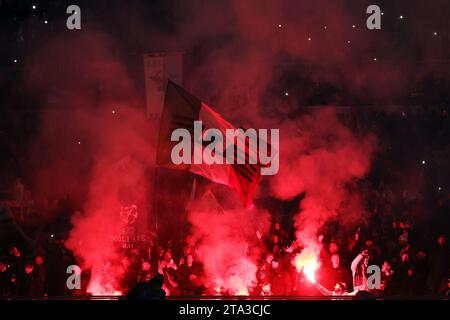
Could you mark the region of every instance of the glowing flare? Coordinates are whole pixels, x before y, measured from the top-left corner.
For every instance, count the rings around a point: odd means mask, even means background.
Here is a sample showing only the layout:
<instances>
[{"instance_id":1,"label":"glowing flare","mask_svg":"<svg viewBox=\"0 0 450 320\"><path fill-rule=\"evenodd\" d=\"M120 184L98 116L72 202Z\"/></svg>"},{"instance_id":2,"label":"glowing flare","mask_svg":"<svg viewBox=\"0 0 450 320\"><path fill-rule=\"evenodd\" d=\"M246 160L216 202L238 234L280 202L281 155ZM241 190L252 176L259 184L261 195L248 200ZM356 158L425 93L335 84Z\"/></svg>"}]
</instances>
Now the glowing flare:
<instances>
[{"instance_id":1,"label":"glowing flare","mask_svg":"<svg viewBox=\"0 0 450 320\"><path fill-rule=\"evenodd\" d=\"M249 294L248 289L244 287L243 287L239 289L237 293L237 296L248 296Z\"/></svg>"},{"instance_id":2,"label":"glowing flare","mask_svg":"<svg viewBox=\"0 0 450 320\"><path fill-rule=\"evenodd\" d=\"M317 256L313 251L308 249L304 249L302 252L295 257L294 263L298 272L303 272L310 282L316 283L315 274L319 266L319 262Z\"/></svg>"},{"instance_id":3,"label":"glowing flare","mask_svg":"<svg viewBox=\"0 0 450 320\"><path fill-rule=\"evenodd\" d=\"M231 288L230 292L235 295L238 296L248 296L249 292L248 288L246 284L246 281L243 276L245 275L243 273L244 269L240 269L241 274L239 275L232 275L228 280L228 284Z\"/></svg>"},{"instance_id":4,"label":"glowing flare","mask_svg":"<svg viewBox=\"0 0 450 320\"><path fill-rule=\"evenodd\" d=\"M112 283L107 283L105 284L101 283L100 279L95 279L94 282L89 285L87 292L93 295L94 296L120 296L124 293L114 288Z\"/></svg>"},{"instance_id":5,"label":"glowing flare","mask_svg":"<svg viewBox=\"0 0 450 320\"><path fill-rule=\"evenodd\" d=\"M317 263L314 261L310 261L312 262L307 263L303 269L304 274L307 276L308 280L309 280L314 283L315 281L316 283L315 277L315 273L318 267Z\"/></svg>"}]
</instances>

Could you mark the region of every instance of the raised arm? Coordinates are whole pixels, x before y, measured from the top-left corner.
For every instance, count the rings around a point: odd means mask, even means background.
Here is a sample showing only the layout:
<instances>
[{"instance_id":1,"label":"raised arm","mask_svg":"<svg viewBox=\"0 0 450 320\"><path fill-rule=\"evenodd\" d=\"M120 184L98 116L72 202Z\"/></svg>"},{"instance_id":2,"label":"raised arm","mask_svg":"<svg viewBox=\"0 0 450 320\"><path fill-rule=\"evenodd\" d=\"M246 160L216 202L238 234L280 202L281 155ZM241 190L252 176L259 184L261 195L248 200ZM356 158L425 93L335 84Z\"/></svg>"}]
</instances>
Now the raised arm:
<instances>
[{"instance_id":1,"label":"raised arm","mask_svg":"<svg viewBox=\"0 0 450 320\"><path fill-rule=\"evenodd\" d=\"M359 253L361 254L358 254L354 260L352 261L351 266L352 275L354 276L355 273L358 265L363 258L363 254Z\"/></svg>"}]
</instances>

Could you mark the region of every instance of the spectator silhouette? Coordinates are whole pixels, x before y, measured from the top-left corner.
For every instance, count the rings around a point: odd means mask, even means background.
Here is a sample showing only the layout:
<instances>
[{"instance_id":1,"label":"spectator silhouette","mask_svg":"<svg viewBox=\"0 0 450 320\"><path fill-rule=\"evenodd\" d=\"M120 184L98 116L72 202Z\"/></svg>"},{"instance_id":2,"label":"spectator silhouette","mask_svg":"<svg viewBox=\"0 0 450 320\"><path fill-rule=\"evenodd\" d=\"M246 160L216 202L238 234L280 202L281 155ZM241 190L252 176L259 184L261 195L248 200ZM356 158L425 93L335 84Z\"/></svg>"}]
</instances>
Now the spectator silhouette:
<instances>
[{"instance_id":1,"label":"spectator silhouette","mask_svg":"<svg viewBox=\"0 0 450 320\"><path fill-rule=\"evenodd\" d=\"M165 291L161 289L164 282L164 277L160 274L158 274L149 281L147 282L140 282L137 286L130 290L126 297L128 301L129 300L164 300L165 296Z\"/></svg>"}]
</instances>

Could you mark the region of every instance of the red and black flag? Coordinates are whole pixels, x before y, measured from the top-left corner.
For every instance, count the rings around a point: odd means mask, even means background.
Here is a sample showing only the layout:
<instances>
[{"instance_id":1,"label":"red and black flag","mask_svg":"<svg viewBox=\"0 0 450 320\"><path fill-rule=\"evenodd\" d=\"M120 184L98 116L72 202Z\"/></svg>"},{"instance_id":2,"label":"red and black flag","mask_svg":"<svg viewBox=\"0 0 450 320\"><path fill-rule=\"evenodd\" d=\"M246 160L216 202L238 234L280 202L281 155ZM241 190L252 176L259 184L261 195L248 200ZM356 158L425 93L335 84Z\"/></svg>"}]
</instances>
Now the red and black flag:
<instances>
[{"instance_id":1,"label":"red and black flag","mask_svg":"<svg viewBox=\"0 0 450 320\"><path fill-rule=\"evenodd\" d=\"M219 156L223 158L223 164L207 164L203 163L199 164L194 164L194 149L192 147L191 160L190 164L173 164L171 157L171 153L174 146L179 143L176 141L171 141L172 132L177 129L182 128L190 132L192 138L194 135L194 121L202 121L202 133L209 129L217 129L221 131L223 137L225 137L227 129L237 130L234 126L221 117L218 113L194 96L181 87L169 80L166 91L163 110L160 127L158 148L157 155L157 164L163 166L175 169L189 170L194 173L202 176L214 182L226 185L234 189L239 193L242 204L247 208L251 206L253 196L258 182L261 176L260 171L261 166L259 162L255 161L249 161L250 158L257 159L257 155L250 153L246 143L240 144L234 143L227 148L232 148L232 153L225 151ZM237 159L238 155L245 157L245 163L239 165ZM231 154L234 160L232 164L227 164L226 158ZM243 151L242 146L245 146Z\"/></svg>"}]
</instances>

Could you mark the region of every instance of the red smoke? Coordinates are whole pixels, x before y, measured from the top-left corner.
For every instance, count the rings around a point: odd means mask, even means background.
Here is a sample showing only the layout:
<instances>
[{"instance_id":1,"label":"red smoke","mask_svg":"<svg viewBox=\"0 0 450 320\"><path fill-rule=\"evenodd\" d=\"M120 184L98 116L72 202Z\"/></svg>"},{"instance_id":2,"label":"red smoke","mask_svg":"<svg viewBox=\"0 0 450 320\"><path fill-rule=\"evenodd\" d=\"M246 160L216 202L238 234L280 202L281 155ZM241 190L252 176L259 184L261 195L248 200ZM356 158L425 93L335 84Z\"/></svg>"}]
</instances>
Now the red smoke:
<instances>
[{"instance_id":1,"label":"red smoke","mask_svg":"<svg viewBox=\"0 0 450 320\"><path fill-rule=\"evenodd\" d=\"M284 93L290 89L275 85L279 92L269 99L263 100L262 96L276 78L277 70L301 63L321 66L320 71L309 74L314 81L334 84L339 88L344 88L353 94L363 94L391 99L405 90L407 75L402 68L408 66L407 60L394 66L390 60L378 56L377 63L373 60L361 61L361 56L367 57L367 52L371 50L367 37L373 39L376 35L365 32L365 5L352 11L342 3L320 1L313 4L305 1L261 1L255 2L237 0L222 10L221 19L217 21L209 18L217 15L216 9L221 8L221 2L209 3L193 8L193 18L188 20L180 30L181 36L195 42L214 34L234 34L232 40L210 48L200 66L194 68L190 78L193 88L208 102L208 96L212 98L211 104L233 123L246 127L280 128L280 170L277 176L263 178L270 186L270 195L283 200L289 200L304 193L305 197L294 220L297 240L305 250L293 262L300 269L306 268L308 273L318 267L317 260L319 245L317 241L318 231L328 220L338 217L342 226L364 220L364 197L358 190L358 181L368 173L376 143L374 136L355 133L341 123L336 110L322 107L308 110L306 115L300 114L297 104L307 92L295 83L287 83L297 94L295 98L283 101ZM193 237L210 239L203 242L202 250L210 254L203 254L201 258L207 268L215 265L223 271L210 270L211 279L218 274L223 277L224 258L229 252L236 260L239 253L238 244L244 240L234 233L235 224L213 219L214 215L203 216L198 211L191 218ZM220 230L233 245L227 246L210 234L209 230ZM374 41L382 48L386 39L377 37ZM386 80L395 85L386 86ZM207 24L209 28L198 27ZM202 219L195 219L199 214Z\"/></svg>"},{"instance_id":2,"label":"red smoke","mask_svg":"<svg viewBox=\"0 0 450 320\"><path fill-rule=\"evenodd\" d=\"M145 199L147 187L144 172L145 167L140 163L127 157L118 162L114 162L108 154L98 160L93 170L88 200L84 207L85 214L73 217L73 228L66 244L83 263L82 268L91 270L91 277L87 292L97 295L121 294L123 289L121 282L128 269L130 263L125 255L119 251L117 245L113 243L112 238L114 234L121 234L126 225L119 215L120 207L126 204L137 204L141 215L146 213Z\"/></svg>"},{"instance_id":3,"label":"red smoke","mask_svg":"<svg viewBox=\"0 0 450 320\"><path fill-rule=\"evenodd\" d=\"M95 295L120 294L126 289L121 282L128 269L130 262L117 243L113 242L113 235L120 235L127 226L119 214L122 206L137 205L139 224L145 231L149 192L145 173L152 159L149 140L155 133L155 128L150 128L143 109L136 109L136 105L142 105L132 82L123 66L111 53L111 42L101 34L90 33L71 37L62 37L48 43L29 65L28 83L36 90L50 90L46 93L54 100L43 111L42 128L31 153L31 166L35 171L35 184L45 196L79 195L82 202L81 212L72 217L72 227L66 245L76 256L84 273L90 272L91 276L87 291Z\"/></svg>"},{"instance_id":4,"label":"red smoke","mask_svg":"<svg viewBox=\"0 0 450 320\"><path fill-rule=\"evenodd\" d=\"M188 244L194 248L197 255L203 263L205 276L204 283L212 294L248 295L251 290L256 284L256 273L260 256L264 248L257 236L257 231L267 232L269 224L269 216L267 212L259 212L255 210L247 210L243 209L238 199L228 200L227 204L234 203L234 209L224 209L218 202L213 193L209 191L201 198L193 204L189 211L189 221L192 226Z\"/></svg>"},{"instance_id":5,"label":"red smoke","mask_svg":"<svg viewBox=\"0 0 450 320\"><path fill-rule=\"evenodd\" d=\"M318 255L320 249L317 239L319 230L328 220L338 217L341 225L345 227L364 219L364 205L361 196L354 186L362 178L368 173L376 141L373 135L358 135L352 132L339 122L336 112L332 109L319 109L310 116L304 116L295 122L291 122L286 126L280 142L280 173L271 180L271 190L278 197L282 199L290 199L297 195L305 193L299 212L295 218L296 238L306 251Z\"/></svg>"}]
</instances>

